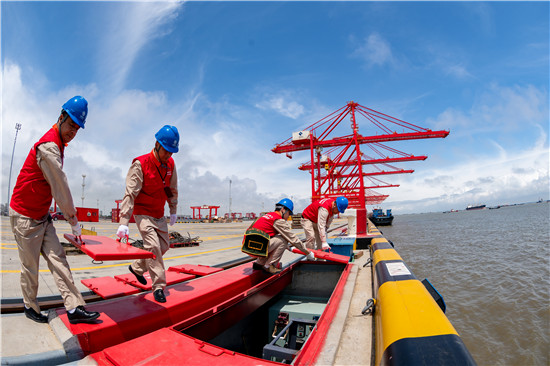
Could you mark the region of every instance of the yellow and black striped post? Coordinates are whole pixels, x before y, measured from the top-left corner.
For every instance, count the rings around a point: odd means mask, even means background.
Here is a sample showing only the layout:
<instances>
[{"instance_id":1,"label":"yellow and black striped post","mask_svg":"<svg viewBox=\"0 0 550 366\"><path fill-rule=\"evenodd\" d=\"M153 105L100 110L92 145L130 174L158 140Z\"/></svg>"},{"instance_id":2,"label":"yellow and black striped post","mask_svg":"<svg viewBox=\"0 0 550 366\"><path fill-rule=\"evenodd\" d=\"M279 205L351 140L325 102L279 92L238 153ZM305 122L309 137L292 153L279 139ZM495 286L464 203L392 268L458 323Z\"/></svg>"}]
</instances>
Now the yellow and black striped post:
<instances>
[{"instance_id":1,"label":"yellow and black striped post","mask_svg":"<svg viewBox=\"0 0 550 366\"><path fill-rule=\"evenodd\" d=\"M375 312L375 365L472 365L476 364L460 337L444 313L423 284L414 275L393 247L381 234L380 236L371 240L371 250L375 297L376 301ZM369 234L380 234L379 230L374 226L369 225Z\"/></svg>"}]
</instances>

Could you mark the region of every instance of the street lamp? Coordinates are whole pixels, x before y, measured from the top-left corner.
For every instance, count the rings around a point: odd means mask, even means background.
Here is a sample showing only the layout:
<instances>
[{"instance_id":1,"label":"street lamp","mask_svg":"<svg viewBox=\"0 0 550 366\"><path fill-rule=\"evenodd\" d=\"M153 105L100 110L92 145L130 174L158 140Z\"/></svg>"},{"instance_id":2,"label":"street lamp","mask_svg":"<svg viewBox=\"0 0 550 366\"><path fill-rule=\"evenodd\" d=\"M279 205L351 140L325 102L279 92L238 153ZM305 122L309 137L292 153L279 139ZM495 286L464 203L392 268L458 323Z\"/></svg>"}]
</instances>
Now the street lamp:
<instances>
[{"instance_id":1,"label":"street lamp","mask_svg":"<svg viewBox=\"0 0 550 366\"><path fill-rule=\"evenodd\" d=\"M231 221L231 205L232 201L231 194L231 186L232 182L230 178L229 183L229 217Z\"/></svg>"},{"instance_id":2,"label":"street lamp","mask_svg":"<svg viewBox=\"0 0 550 366\"><path fill-rule=\"evenodd\" d=\"M82 207L84 207L84 201L85 197L84 193L85 187L85 181L86 175L84 174L82 174L83 181L82 182L82 197L81 195L82 203Z\"/></svg>"}]
</instances>

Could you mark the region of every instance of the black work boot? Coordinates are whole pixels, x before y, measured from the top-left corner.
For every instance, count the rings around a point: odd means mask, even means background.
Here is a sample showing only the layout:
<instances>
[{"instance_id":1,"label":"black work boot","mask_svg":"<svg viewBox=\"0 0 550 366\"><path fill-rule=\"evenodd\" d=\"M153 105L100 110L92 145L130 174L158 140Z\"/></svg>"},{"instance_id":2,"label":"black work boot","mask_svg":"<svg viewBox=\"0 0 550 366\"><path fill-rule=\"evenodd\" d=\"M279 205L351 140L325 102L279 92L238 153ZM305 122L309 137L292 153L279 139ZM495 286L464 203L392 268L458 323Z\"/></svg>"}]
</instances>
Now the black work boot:
<instances>
[{"instance_id":1,"label":"black work boot","mask_svg":"<svg viewBox=\"0 0 550 366\"><path fill-rule=\"evenodd\" d=\"M164 293L162 289L158 289L153 292L155 301L159 302L160 303L165 303L166 301L166 299Z\"/></svg>"},{"instance_id":2,"label":"black work boot","mask_svg":"<svg viewBox=\"0 0 550 366\"><path fill-rule=\"evenodd\" d=\"M272 265L268 266L270 267L263 267L263 270L267 273L271 275L280 273L281 271L282 270L275 267Z\"/></svg>"},{"instance_id":3,"label":"black work boot","mask_svg":"<svg viewBox=\"0 0 550 366\"><path fill-rule=\"evenodd\" d=\"M148 284L147 283L147 281L144 276L136 274L132 268L130 264L129 266L129 269L131 273L135 276L138 281L139 282L144 285Z\"/></svg>"},{"instance_id":4,"label":"black work boot","mask_svg":"<svg viewBox=\"0 0 550 366\"><path fill-rule=\"evenodd\" d=\"M71 324L82 323L94 323L96 319L100 316L99 312L87 312L83 306L78 306L72 314L68 312L67 313L68 319Z\"/></svg>"},{"instance_id":5,"label":"black work boot","mask_svg":"<svg viewBox=\"0 0 550 366\"><path fill-rule=\"evenodd\" d=\"M263 270L263 265L260 264L256 262L253 262L252 268L255 270Z\"/></svg>"},{"instance_id":6,"label":"black work boot","mask_svg":"<svg viewBox=\"0 0 550 366\"><path fill-rule=\"evenodd\" d=\"M38 313L32 308L27 309L25 306L24 312L26 317L36 322L41 323L47 323L49 318L41 313Z\"/></svg>"}]
</instances>

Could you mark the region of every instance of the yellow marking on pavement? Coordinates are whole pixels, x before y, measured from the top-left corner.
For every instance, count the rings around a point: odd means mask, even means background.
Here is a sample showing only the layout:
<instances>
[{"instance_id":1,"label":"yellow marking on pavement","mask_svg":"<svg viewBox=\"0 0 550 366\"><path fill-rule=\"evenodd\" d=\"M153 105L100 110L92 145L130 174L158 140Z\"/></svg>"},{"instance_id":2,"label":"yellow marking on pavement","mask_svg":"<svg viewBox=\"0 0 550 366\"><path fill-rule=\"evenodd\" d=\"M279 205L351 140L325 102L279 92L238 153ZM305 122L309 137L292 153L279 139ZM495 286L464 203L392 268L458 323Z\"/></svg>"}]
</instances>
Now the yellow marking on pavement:
<instances>
[{"instance_id":1,"label":"yellow marking on pavement","mask_svg":"<svg viewBox=\"0 0 550 366\"><path fill-rule=\"evenodd\" d=\"M239 248L242 246L238 245L240 246L235 246L231 247L218 249L207 251L176 256L172 257L168 257L164 258L165 262L167 260L194 256L211 253ZM108 265L95 266L91 267L72 268L71 271L73 272L77 271L94 269L111 268L115 267L126 266L133 262L126 262L128 263L123 263ZM20 270L1 270L0 273L20 273ZM39 272L49 272L48 268L47 269L39 270Z\"/></svg>"},{"instance_id":2,"label":"yellow marking on pavement","mask_svg":"<svg viewBox=\"0 0 550 366\"><path fill-rule=\"evenodd\" d=\"M12 248L0 246L0 249L15 250L17 250L17 248Z\"/></svg>"},{"instance_id":3,"label":"yellow marking on pavement","mask_svg":"<svg viewBox=\"0 0 550 366\"><path fill-rule=\"evenodd\" d=\"M238 237L242 236L242 234L238 234L236 235L225 235L211 236L203 238L202 239L204 241L221 239L225 239ZM200 237L198 238L201 239Z\"/></svg>"}]
</instances>

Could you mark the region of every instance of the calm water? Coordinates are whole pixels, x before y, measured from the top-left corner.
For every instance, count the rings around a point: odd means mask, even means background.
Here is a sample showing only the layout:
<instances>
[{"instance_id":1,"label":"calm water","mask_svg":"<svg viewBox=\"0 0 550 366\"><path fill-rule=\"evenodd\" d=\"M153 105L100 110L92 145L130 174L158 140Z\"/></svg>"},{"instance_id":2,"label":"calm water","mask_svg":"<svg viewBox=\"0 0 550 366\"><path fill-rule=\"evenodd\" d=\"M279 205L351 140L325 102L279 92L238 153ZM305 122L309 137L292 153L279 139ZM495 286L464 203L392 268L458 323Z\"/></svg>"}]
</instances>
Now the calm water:
<instances>
[{"instance_id":1,"label":"calm water","mask_svg":"<svg viewBox=\"0 0 550 366\"><path fill-rule=\"evenodd\" d=\"M479 365L550 365L550 205L545 203L506 207L491 210L463 211L455 213L434 213L396 216L391 227L380 227L385 237L393 242L398 252L419 280L428 278L444 298L447 305L446 314Z\"/></svg>"}]
</instances>

